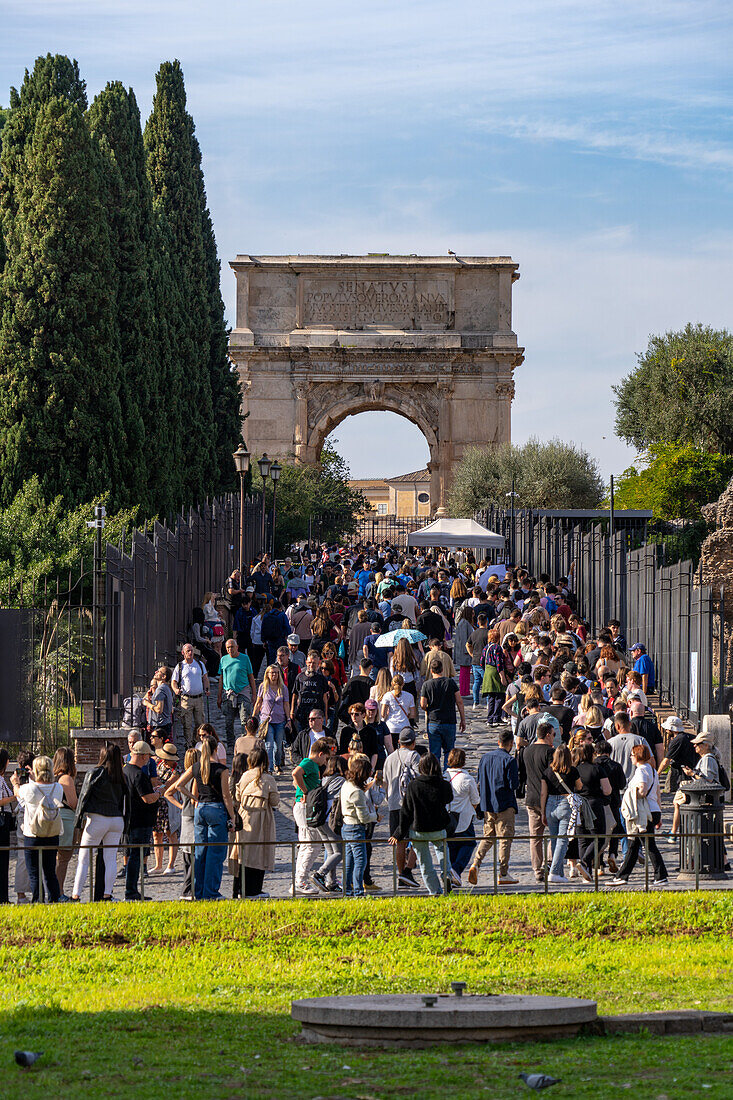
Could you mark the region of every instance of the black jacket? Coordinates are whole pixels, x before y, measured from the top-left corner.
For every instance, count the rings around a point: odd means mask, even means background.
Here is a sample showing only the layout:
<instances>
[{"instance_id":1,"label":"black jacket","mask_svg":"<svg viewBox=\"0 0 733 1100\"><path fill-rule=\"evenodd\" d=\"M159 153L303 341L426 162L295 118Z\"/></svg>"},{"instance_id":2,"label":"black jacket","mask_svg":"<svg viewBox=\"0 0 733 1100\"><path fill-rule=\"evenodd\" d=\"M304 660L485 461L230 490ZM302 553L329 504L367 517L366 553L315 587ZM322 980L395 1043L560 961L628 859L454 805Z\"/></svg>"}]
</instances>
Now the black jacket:
<instances>
[{"instance_id":1,"label":"black jacket","mask_svg":"<svg viewBox=\"0 0 733 1100\"><path fill-rule=\"evenodd\" d=\"M122 816L127 827L129 819L130 806L127 784L123 782L120 788L110 782L106 769L102 766L97 766L86 774L77 804L75 819L75 828L83 828L85 814L93 813L108 817Z\"/></svg>"},{"instance_id":2,"label":"black jacket","mask_svg":"<svg viewBox=\"0 0 733 1100\"><path fill-rule=\"evenodd\" d=\"M450 823L450 815L445 808L453 799L453 790L451 784L443 778L419 775L408 784L400 810L399 826L396 835L399 839L409 839L410 829L416 832L433 832L447 829Z\"/></svg>"}]
</instances>

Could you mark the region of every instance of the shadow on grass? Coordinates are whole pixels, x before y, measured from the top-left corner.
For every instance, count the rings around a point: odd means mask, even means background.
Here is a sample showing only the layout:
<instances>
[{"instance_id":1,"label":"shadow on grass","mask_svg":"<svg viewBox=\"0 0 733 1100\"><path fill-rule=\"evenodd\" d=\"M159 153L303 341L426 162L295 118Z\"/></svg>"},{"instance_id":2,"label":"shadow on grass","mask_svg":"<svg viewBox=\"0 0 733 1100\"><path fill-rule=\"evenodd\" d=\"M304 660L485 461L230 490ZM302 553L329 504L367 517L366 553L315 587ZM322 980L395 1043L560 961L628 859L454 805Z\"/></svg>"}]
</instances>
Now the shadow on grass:
<instances>
[{"instance_id":1,"label":"shadow on grass","mask_svg":"<svg viewBox=\"0 0 733 1100\"><path fill-rule=\"evenodd\" d=\"M729 1069L733 1039L724 1036L587 1038L528 1044L438 1046L421 1051L379 1051L304 1044L297 1040L298 1028L286 1014L251 1012L245 1004L218 1011L153 1006L148 1009L94 1013L66 1011L52 1005L39 1008L23 1007L0 1016L0 1093L4 1100L57 1097L90 1100L184 1098L199 1100L297 1100L301 1098L381 1100L419 1095L426 1100L486 1096L502 1100L519 1094L518 1072L546 1072L563 1079L563 1084L553 1089L553 1099L564 1096L597 1100L599 1096L626 1095L679 1097L702 1094L716 1100L729 1100ZM45 1052L31 1071L18 1070L12 1058L16 1048ZM191 987L195 986L195 957L191 958Z\"/></svg>"}]
</instances>

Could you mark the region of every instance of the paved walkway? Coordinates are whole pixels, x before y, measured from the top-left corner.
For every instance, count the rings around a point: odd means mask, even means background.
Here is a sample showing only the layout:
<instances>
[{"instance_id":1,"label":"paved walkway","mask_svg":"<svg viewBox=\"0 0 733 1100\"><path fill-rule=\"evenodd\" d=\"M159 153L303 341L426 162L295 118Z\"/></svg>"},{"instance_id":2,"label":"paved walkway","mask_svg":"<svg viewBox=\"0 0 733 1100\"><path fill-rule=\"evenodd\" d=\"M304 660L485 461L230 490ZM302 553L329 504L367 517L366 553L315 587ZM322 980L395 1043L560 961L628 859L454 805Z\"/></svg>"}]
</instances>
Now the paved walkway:
<instances>
[{"instance_id":1,"label":"paved walkway","mask_svg":"<svg viewBox=\"0 0 733 1100\"><path fill-rule=\"evenodd\" d=\"M284 775L277 778L282 803L276 813L277 840L286 843L277 849L276 870L266 875L264 889L273 897L288 897L292 882L292 842L298 838L292 815L293 795L292 781L288 769ZM484 707L475 713L469 702L466 707L468 723L466 734L458 736L457 744L467 752L467 766L475 775L481 755L496 744L495 733L486 727ZM384 894L392 894L394 885L393 850L386 842L388 833L386 820L377 825L372 863L373 878ZM535 882L530 863L528 841L515 839L512 849L510 871L519 881L517 886L499 888L500 893L544 893L545 887ZM157 900L173 900L180 896L183 886L182 858L179 854L174 875L146 875L145 896ZM668 890L694 890L694 882L677 882L678 855L677 846L660 841L660 845L670 876ZM493 860L490 854L482 865L477 888L463 887L475 893L491 893L495 890ZM552 886L552 890L572 893L593 891L594 887L579 880L573 880L565 886ZM630 889L645 890L644 865L638 864L630 880ZM223 738L224 732L224 718L213 703L210 709L210 720ZM516 834L525 835L529 832L526 812L521 803L516 822ZM733 875L726 880L718 882L701 882L701 889L725 889L733 886ZM221 892L230 898L233 884L232 877L225 871ZM664 796L664 821L666 826L671 820L671 796ZM70 892L76 863L75 858L70 864L66 887ZM399 889L401 895L419 893L413 890ZM598 887L601 891L607 889L601 876ZM733 817L733 808L727 807L726 817ZM421 732L420 741L426 745L426 737ZM123 893L118 882L115 895ZM476 830L480 835L481 825L476 821ZM234 732L239 733L238 720ZM177 733L180 742L180 729Z\"/></svg>"}]
</instances>

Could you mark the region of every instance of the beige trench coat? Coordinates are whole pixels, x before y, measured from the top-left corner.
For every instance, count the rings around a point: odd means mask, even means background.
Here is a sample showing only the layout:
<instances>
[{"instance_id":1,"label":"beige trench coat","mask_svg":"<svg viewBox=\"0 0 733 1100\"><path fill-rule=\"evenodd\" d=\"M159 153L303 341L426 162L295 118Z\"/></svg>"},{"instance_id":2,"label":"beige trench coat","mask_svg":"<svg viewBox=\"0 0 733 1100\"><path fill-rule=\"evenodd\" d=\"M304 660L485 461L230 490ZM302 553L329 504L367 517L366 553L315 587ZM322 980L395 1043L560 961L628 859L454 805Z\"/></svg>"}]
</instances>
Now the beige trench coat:
<instances>
[{"instance_id":1,"label":"beige trench coat","mask_svg":"<svg viewBox=\"0 0 733 1100\"><path fill-rule=\"evenodd\" d=\"M268 871L273 870L275 865L275 847L265 842L276 840L274 810L279 804L280 798L274 778L267 772L261 776L259 785L255 782L256 771L247 771L239 780L233 797L244 826L234 834L234 842L231 846L229 854L230 873L236 874L242 857L246 867ZM239 842L252 841L256 843L240 847Z\"/></svg>"}]
</instances>

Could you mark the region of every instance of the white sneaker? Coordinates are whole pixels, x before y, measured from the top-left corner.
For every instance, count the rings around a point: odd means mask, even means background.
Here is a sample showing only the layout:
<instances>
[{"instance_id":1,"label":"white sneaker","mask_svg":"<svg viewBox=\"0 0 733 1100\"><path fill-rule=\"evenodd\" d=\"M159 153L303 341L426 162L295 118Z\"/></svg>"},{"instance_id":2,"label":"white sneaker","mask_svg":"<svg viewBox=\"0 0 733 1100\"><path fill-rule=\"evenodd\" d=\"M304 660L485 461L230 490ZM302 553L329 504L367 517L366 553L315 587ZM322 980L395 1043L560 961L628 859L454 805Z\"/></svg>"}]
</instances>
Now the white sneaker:
<instances>
[{"instance_id":1,"label":"white sneaker","mask_svg":"<svg viewBox=\"0 0 733 1100\"><path fill-rule=\"evenodd\" d=\"M452 883L456 888L460 889L462 885L461 877L452 869L450 871L450 879Z\"/></svg>"},{"instance_id":2,"label":"white sneaker","mask_svg":"<svg viewBox=\"0 0 733 1100\"><path fill-rule=\"evenodd\" d=\"M556 884L565 884L569 881L565 876L549 874L548 877L548 882Z\"/></svg>"},{"instance_id":3,"label":"white sneaker","mask_svg":"<svg viewBox=\"0 0 733 1100\"><path fill-rule=\"evenodd\" d=\"M294 889L291 885L288 892L291 897L295 897L303 895L308 896L317 896L319 892L317 889L306 884L301 886L296 885Z\"/></svg>"}]
</instances>

